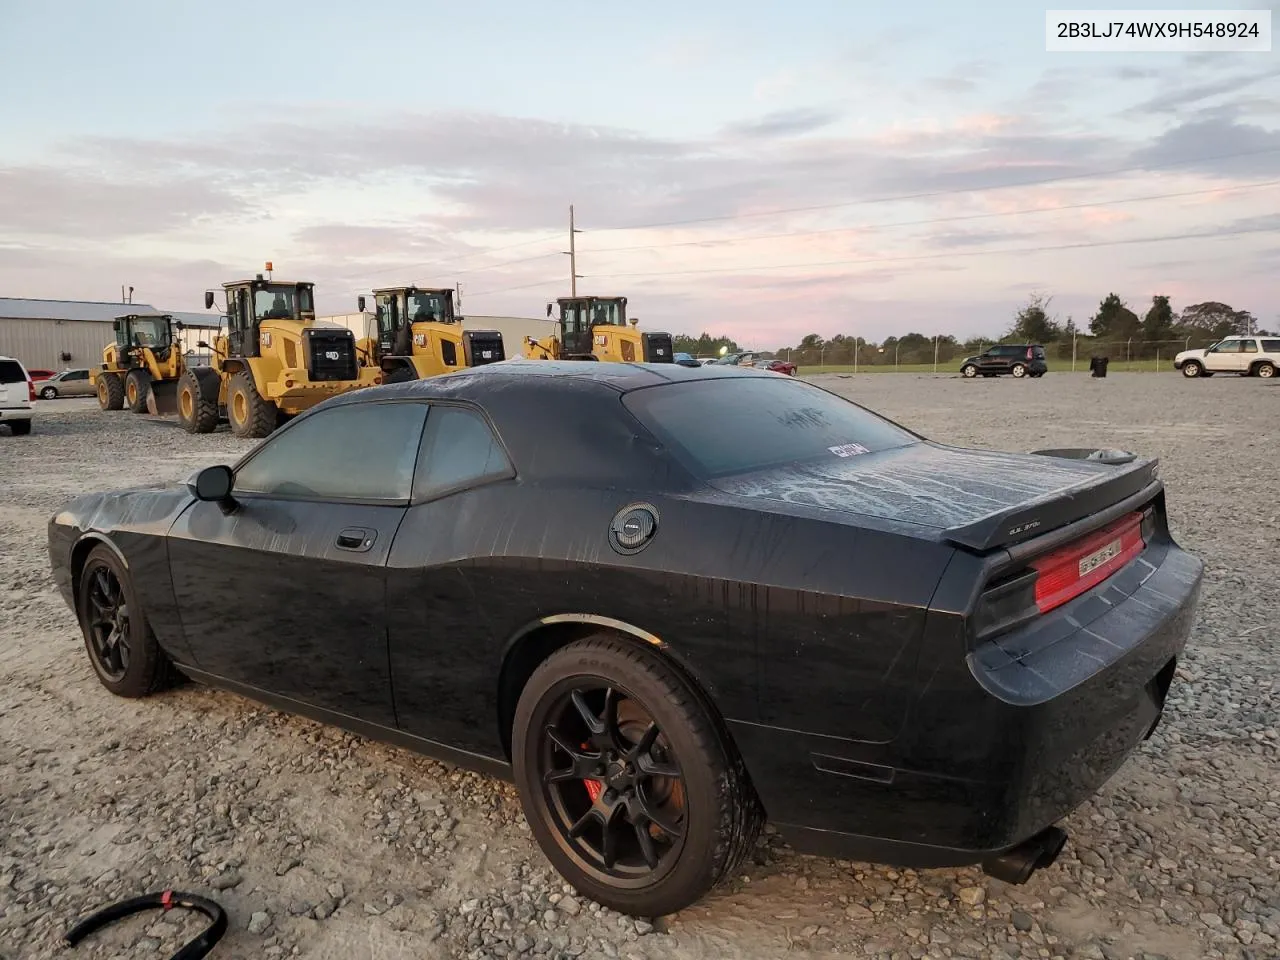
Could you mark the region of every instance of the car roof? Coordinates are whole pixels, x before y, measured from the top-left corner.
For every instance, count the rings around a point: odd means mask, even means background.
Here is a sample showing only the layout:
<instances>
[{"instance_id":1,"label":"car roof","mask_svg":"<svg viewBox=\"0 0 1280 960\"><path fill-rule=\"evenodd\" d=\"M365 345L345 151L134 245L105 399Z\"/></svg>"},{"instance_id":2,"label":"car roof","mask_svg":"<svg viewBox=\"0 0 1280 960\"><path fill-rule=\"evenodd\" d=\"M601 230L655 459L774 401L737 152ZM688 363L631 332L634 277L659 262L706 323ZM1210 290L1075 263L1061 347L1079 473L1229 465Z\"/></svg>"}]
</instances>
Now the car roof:
<instances>
[{"instance_id":1,"label":"car roof","mask_svg":"<svg viewBox=\"0 0 1280 960\"><path fill-rule=\"evenodd\" d=\"M539 391L564 392L580 390L585 386L594 386L623 393L660 384L744 377L776 378L775 374L755 369L726 366L721 370L709 373L672 363L625 363L600 361L540 360L513 359L470 368L439 376L347 392L326 402L331 405L372 401L393 396L400 397L482 399L512 386L536 384Z\"/></svg>"}]
</instances>

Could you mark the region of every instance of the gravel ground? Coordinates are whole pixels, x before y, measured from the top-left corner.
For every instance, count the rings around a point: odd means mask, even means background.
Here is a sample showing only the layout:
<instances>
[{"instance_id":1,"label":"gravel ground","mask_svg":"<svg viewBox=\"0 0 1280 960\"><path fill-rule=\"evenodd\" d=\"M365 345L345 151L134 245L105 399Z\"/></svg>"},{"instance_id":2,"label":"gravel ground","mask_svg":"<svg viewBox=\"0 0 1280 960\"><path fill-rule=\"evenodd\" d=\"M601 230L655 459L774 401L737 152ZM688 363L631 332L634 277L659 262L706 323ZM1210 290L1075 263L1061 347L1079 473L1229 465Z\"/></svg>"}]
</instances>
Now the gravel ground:
<instances>
[{"instance_id":1,"label":"gravel ground","mask_svg":"<svg viewBox=\"0 0 1280 960\"><path fill-rule=\"evenodd\" d=\"M1050 376L1035 382L880 374L814 378L938 440L1017 450L1083 444L1125 447L1161 457L1176 537L1208 563L1199 619L1158 732L1095 799L1068 818L1072 839L1058 864L1020 888L987 879L976 869L915 872L795 855L768 834L743 872L720 892L679 915L638 923L572 895L534 846L509 786L192 685L140 702L112 698L93 678L74 621L49 581L44 526L61 501L77 492L187 475L200 465L233 459L250 447L224 431L193 439L172 425L71 400L40 404L31 438L0 437L0 615L5 650L0 695L0 958L50 957L73 920L103 903L167 886L215 896L229 910L230 928L214 957L403 958L466 957L774 958L787 953L893 958L1268 958L1280 956L1280 844L1274 827L1280 813L1274 580L1280 568L1280 529L1274 500L1280 383L1223 377L1189 383L1173 375ZM149 913L119 924L76 948L79 956L167 956L198 924L189 915Z\"/></svg>"}]
</instances>

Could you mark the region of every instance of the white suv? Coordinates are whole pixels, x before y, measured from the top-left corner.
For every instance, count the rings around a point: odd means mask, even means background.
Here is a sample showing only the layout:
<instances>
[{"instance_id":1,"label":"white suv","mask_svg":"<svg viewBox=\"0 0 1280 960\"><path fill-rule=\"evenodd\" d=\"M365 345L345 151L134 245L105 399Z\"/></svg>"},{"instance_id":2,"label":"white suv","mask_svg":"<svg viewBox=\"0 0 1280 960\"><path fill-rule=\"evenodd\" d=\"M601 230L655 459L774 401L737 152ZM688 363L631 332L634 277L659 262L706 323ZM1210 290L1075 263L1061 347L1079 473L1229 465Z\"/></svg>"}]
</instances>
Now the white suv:
<instances>
[{"instance_id":1,"label":"white suv","mask_svg":"<svg viewBox=\"0 0 1280 960\"><path fill-rule=\"evenodd\" d=\"M1233 373L1243 376L1274 377L1280 367L1280 337L1260 336L1229 336L1207 348L1184 351L1177 354L1174 359L1174 367L1190 378L1212 375L1216 373Z\"/></svg>"},{"instance_id":2,"label":"white suv","mask_svg":"<svg viewBox=\"0 0 1280 960\"><path fill-rule=\"evenodd\" d=\"M0 422L8 425L15 436L30 434L31 428L32 405L35 398L35 393L32 381L24 366L16 359L0 356Z\"/></svg>"}]
</instances>

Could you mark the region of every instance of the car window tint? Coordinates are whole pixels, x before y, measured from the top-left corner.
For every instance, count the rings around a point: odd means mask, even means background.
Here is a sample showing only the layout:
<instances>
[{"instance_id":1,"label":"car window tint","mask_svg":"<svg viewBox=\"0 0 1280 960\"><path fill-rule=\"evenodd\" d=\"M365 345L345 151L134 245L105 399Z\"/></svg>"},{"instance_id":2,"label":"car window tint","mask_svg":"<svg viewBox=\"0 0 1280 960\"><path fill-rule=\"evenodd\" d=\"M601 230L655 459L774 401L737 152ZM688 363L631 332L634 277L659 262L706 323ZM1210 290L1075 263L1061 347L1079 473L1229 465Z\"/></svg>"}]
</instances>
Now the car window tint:
<instances>
[{"instance_id":1,"label":"car window tint","mask_svg":"<svg viewBox=\"0 0 1280 960\"><path fill-rule=\"evenodd\" d=\"M22 367L16 361L10 360L0 360L0 383L23 383L26 379Z\"/></svg>"},{"instance_id":2,"label":"car window tint","mask_svg":"<svg viewBox=\"0 0 1280 960\"><path fill-rule=\"evenodd\" d=\"M1262 342L1263 349L1265 352L1272 353L1280 352L1280 339L1264 339Z\"/></svg>"},{"instance_id":3,"label":"car window tint","mask_svg":"<svg viewBox=\"0 0 1280 960\"><path fill-rule=\"evenodd\" d=\"M357 403L319 411L265 440L259 452L236 472L234 491L306 498L407 501L411 493L415 459L428 409L424 403Z\"/></svg>"},{"instance_id":4,"label":"car window tint","mask_svg":"<svg viewBox=\"0 0 1280 960\"><path fill-rule=\"evenodd\" d=\"M700 476L710 478L802 461L860 455L918 442L914 435L844 398L790 377L720 379L643 388L627 394L622 402L652 433Z\"/></svg>"},{"instance_id":5,"label":"car window tint","mask_svg":"<svg viewBox=\"0 0 1280 960\"><path fill-rule=\"evenodd\" d=\"M1258 352L1257 342L1253 340L1241 341L1242 345L1242 352L1249 353L1254 353Z\"/></svg>"},{"instance_id":6,"label":"car window tint","mask_svg":"<svg viewBox=\"0 0 1280 960\"><path fill-rule=\"evenodd\" d=\"M499 476L510 476L514 470L487 422L478 412L461 407L434 405L431 410L422 439L418 468L413 483L414 499L427 498L464 485Z\"/></svg>"}]
</instances>

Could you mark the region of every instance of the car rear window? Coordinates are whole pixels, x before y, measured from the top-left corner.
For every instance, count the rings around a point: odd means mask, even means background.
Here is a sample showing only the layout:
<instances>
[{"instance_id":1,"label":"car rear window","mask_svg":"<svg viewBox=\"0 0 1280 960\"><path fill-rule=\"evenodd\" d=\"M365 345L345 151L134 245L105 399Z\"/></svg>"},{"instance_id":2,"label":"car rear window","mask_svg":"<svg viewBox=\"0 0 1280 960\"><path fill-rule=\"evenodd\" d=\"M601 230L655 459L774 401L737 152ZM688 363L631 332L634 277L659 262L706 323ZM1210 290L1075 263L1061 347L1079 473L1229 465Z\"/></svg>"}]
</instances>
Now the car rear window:
<instances>
[{"instance_id":1,"label":"car rear window","mask_svg":"<svg viewBox=\"0 0 1280 960\"><path fill-rule=\"evenodd\" d=\"M25 383L27 378L21 365L15 361L11 360L0 360L0 383L10 384L15 383Z\"/></svg>"},{"instance_id":2,"label":"car rear window","mask_svg":"<svg viewBox=\"0 0 1280 960\"><path fill-rule=\"evenodd\" d=\"M796 462L851 457L919 442L917 436L846 399L802 381L770 375L766 378L729 378L647 387L626 394L622 401L629 411L697 475L704 479L754 471Z\"/></svg>"}]
</instances>

